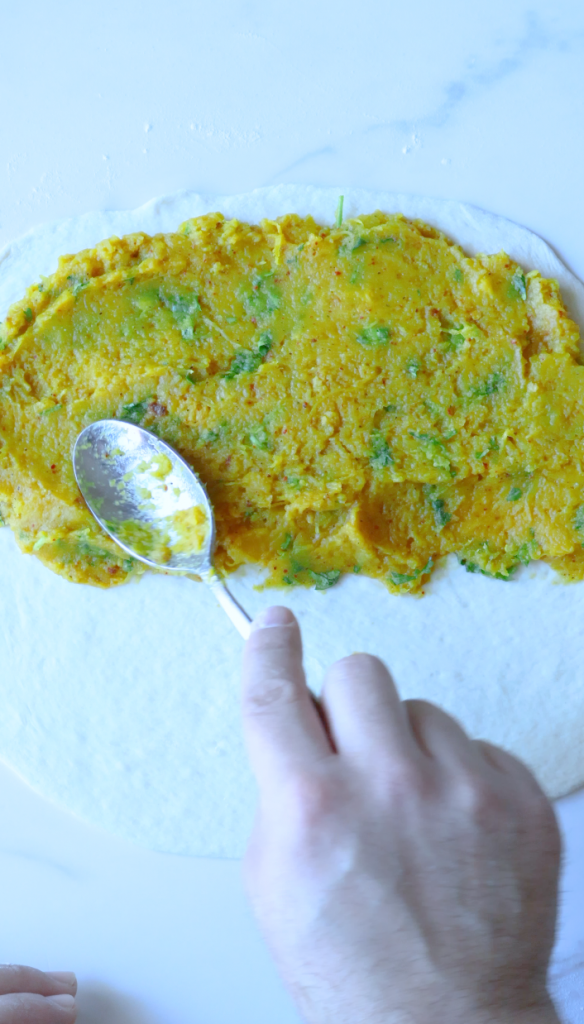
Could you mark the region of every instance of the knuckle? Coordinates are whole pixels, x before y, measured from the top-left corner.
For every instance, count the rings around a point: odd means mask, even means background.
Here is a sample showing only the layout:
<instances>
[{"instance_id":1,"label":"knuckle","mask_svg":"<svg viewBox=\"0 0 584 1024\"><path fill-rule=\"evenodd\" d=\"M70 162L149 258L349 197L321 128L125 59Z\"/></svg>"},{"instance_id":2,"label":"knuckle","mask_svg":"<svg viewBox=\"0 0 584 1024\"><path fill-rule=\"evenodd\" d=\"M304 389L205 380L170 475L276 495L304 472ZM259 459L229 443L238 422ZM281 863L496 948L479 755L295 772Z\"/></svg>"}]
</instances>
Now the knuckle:
<instances>
[{"instance_id":1,"label":"knuckle","mask_svg":"<svg viewBox=\"0 0 584 1024\"><path fill-rule=\"evenodd\" d=\"M329 688L351 687L357 684L362 686L363 680L368 678L380 668L385 669L380 659L373 655L366 653L354 653L339 660L332 666L326 682Z\"/></svg>"},{"instance_id":2,"label":"knuckle","mask_svg":"<svg viewBox=\"0 0 584 1024\"><path fill-rule=\"evenodd\" d=\"M244 712L250 715L259 715L270 712L276 708L292 704L298 700L298 688L292 680L279 676L257 679L245 691L243 697Z\"/></svg>"},{"instance_id":3,"label":"knuckle","mask_svg":"<svg viewBox=\"0 0 584 1024\"><path fill-rule=\"evenodd\" d=\"M319 827L322 823L338 805L338 798L334 781L321 774L309 773L299 773L288 783L287 792L287 805L291 813L291 818L296 828L303 832L310 832Z\"/></svg>"},{"instance_id":4,"label":"knuckle","mask_svg":"<svg viewBox=\"0 0 584 1024\"><path fill-rule=\"evenodd\" d=\"M501 815L504 809L504 804L499 794L488 778L471 772L461 772L456 782L455 789L455 797L457 805L466 815L477 821L485 822Z\"/></svg>"},{"instance_id":5,"label":"knuckle","mask_svg":"<svg viewBox=\"0 0 584 1024\"><path fill-rule=\"evenodd\" d=\"M422 801L428 797L432 790L432 780L417 759L408 757L387 757L379 760L376 773L377 778L381 785L383 794L391 801L398 802L409 802L415 799Z\"/></svg>"},{"instance_id":6,"label":"knuckle","mask_svg":"<svg viewBox=\"0 0 584 1024\"><path fill-rule=\"evenodd\" d=\"M559 824L553 807L550 801L542 790L538 789L532 793L531 799L525 801L526 812L530 822L534 828L538 830L545 842L546 848L550 853L560 855L562 843Z\"/></svg>"}]
</instances>

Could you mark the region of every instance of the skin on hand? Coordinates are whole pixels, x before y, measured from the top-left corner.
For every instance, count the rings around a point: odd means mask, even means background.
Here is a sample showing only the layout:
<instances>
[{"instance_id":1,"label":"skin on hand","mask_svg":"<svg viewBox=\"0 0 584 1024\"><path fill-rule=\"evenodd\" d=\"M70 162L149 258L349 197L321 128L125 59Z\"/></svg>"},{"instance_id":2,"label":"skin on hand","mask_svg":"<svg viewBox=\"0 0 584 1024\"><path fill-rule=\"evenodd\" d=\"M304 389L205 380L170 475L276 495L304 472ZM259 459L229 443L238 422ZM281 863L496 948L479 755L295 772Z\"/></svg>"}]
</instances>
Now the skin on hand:
<instances>
[{"instance_id":1,"label":"skin on hand","mask_svg":"<svg viewBox=\"0 0 584 1024\"><path fill-rule=\"evenodd\" d=\"M30 967L15 965L0 965L0 1024L75 1024L77 1013L74 999L77 989L75 975L69 972L56 972L46 973Z\"/></svg>"},{"instance_id":2,"label":"skin on hand","mask_svg":"<svg viewBox=\"0 0 584 1024\"><path fill-rule=\"evenodd\" d=\"M243 673L243 716L249 755L259 785L260 805L245 863L246 882L255 913L283 978L307 1024L545 1024L558 1022L546 989L546 973L555 931L560 842L554 811L529 770L513 756L485 742L471 740L454 719L424 701L400 701L389 673L379 659L362 653L340 660L328 671L319 703L306 688L299 628L289 609L272 607L257 619L245 649Z\"/></svg>"}]
</instances>

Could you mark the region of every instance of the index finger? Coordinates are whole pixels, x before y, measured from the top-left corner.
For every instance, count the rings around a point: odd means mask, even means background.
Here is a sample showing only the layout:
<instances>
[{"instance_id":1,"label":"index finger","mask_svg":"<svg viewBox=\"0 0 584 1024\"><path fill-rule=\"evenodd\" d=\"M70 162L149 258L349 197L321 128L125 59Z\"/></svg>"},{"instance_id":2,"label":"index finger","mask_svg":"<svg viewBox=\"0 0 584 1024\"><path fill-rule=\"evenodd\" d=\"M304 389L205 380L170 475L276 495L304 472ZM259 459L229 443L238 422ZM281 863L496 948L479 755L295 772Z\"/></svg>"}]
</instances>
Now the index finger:
<instances>
[{"instance_id":1,"label":"index finger","mask_svg":"<svg viewBox=\"0 0 584 1024\"><path fill-rule=\"evenodd\" d=\"M251 763L260 788L268 788L272 782L298 770L305 770L325 758L333 755L332 747L307 687L302 662L302 647L299 627L293 614L288 608L276 606L263 611L252 624L252 632L244 649L242 702L244 731Z\"/></svg>"}]
</instances>

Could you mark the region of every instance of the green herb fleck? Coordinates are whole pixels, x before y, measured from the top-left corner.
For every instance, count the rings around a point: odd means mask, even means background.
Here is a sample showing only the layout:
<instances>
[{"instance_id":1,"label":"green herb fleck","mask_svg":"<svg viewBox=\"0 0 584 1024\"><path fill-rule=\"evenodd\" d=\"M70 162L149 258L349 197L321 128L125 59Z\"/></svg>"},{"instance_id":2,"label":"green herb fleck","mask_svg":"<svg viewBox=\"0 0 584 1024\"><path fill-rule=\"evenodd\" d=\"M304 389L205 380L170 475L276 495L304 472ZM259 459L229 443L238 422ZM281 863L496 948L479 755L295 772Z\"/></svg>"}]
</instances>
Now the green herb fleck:
<instances>
[{"instance_id":1,"label":"green herb fleck","mask_svg":"<svg viewBox=\"0 0 584 1024\"><path fill-rule=\"evenodd\" d=\"M506 381L505 374L499 371L494 371L482 382L470 388L466 396L471 399L483 399L499 393L506 387Z\"/></svg>"},{"instance_id":2,"label":"green herb fleck","mask_svg":"<svg viewBox=\"0 0 584 1024\"><path fill-rule=\"evenodd\" d=\"M342 224L343 218L344 196L340 195L335 215L335 227L340 228Z\"/></svg>"},{"instance_id":3,"label":"green herb fleck","mask_svg":"<svg viewBox=\"0 0 584 1024\"><path fill-rule=\"evenodd\" d=\"M390 335L390 328L380 325L371 325L360 332L357 336L357 341L364 346L376 346L388 343Z\"/></svg>"},{"instance_id":4,"label":"green herb fleck","mask_svg":"<svg viewBox=\"0 0 584 1024\"><path fill-rule=\"evenodd\" d=\"M512 502L519 500L522 496L522 490L514 485L508 493L506 499L507 501Z\"/></svg>"},{"instance_id":5,"label":"green herb fleck","mask_svg":"<svg viewBox=\"0 0 584 1024\"><path fill-rule=\"evenodd\" d=\"M204 444L211 443L217 440L220 436L220 429L203 429L200 433L200 439Z\"/></svg>"},{"instance_id":6,"label":"green herb fleck","mask_svg":"<svg viewBox=\"0 0 584 1024\"><path fill-rule=\"evenodd\" d=\"M584 531L584 505L580 505L576 510L574 516L573 522L574 528L578 531Z\"/></svg>"},{"instance_id":7,"label":"green herb fleck","mask_svg":"<svg viewBox=\"0 0 584 1024\"><path fill-rule=\"evenodd\" d=\"M442 440L428 433L424 432L409 431L410 436L415 440L420 442L420 446L425 457L437 468L450 470L450 459L449 454Z\"/></svg>"},{"instance_id":8,"label":"green herb fleck","mask_svg":"<svg viewBox=\"0 0 584 1024\"><path fill-rule=\"evenodd\" d=\"M63 407L63 403L59 403L48 407L41 411L40 415L45 416L59 410Z\"/></svg>"},{"instance_id":9,"label":"green herb fleck","mask_svg":"<svg viewBox=\"0 0 584 1024\"><path fill-rule=\"evenodd\" d=\"M457 283L461 283L464 279L464 275L461 269L457 267L454 271L453 276L455 282Z\"/></svg>"},{"instance_id":10,"label":"green herb fleck","mask_svg":"<svg viewBox=\"0 0 584 1024\"><path fill-rule=\"evenodd\" d=\"M287 551L291 546L293 542L293 535L290 533L286 533L285 538L280 547L280 550L283 552Z\"/></svg>"},{"instance_id":11,"label":"green herb fleck","mask_svg":"<svg viewBox=\"0 0 584 1024\"><path fill-rule=\"evenodd\" d=\"M390 574L391 582L398 587L413 582L418 578L419 574L417 571L412 574L408 574L400 573L396 571L392 571Z\"/></svg>"},{"instance_id":12,"label":"green herb fleck","mask_svg":"<svg viewBox=\"0 0 584 1024\"><path fill-rule=\"evenodd\" d=\"M460 330L456 329L457 330L448 330L444 332L448 337L445 346L447 351L456 352L463 346L466 339L464 334Z\"/></svg>"},{"instance_id":13,"label":"green herb fleck","mask_svg":"<svg viewBox=\"0 0 584 1024\"><path fill-rule=\"evenodd\" d=\"M201 311L201 308L198 297L195 293L186 296L175 293L166 294L162 288L159 293L160 301L171 311L184 340L190 341L194 340L194 326L195 320Z\"/></svg>"},{"instance_id":14,"label":"green herb fleck","mask_svg":"<svg viewBox=\"0 0 584 1024\"><path fill-rule=\"evenodd\" d=\"M144 418L146 414L150 399L139 402L131 403L122 406L121 419L138 425Z\"/></svg>"},{"instance_id":15,"label":"green herb fleck","mask_svg":"<svg viewBox=\"0 0 584 1024\"><path fill-rule=\"evenodd\" d=\"M333 570L322 572L318 572L309 570L309 576L315 585L315 589L321 591L327 590L337 582L341 575L340 570Z\"/></svg>"},{"instance_id":16,"label":"green herb fleck","mask_svg":"<svg viewBox=\"0 0 584 1024\"><path fill-rule=\"evenodd\" d=\"M362 571L362 567L358 565L354 565L353 568L353 573L357 574L361 572Z\"/></svg>"},{"instance_id":17,"label":"green herb fleck","mask_svg":"<svg viewBox=\"0 0 584 1024\"><path fill-rule=\"evenodd\" d=\"M32 321L33 317L32 308L28 308L24 310L24 314L26 319L29 323Z\"/></svg>"},{"instance_id":18,"label":"green herb fleck","mask_svg":"<svg viewBox=\"0 0 584 1024\"><path fill-rule=\"evenodd\" d=\"M447 512L445 500L437 495L431 486L426 488L426 495L433 513L436 526L440 532L451 519L451 514Z\"/></svg>"},{"instance_id":19,"label":"green herb fleck","mask_svg":"<svg viewBox=\"0 0 584 1024\"><path fill-rule=\"evenodd\" d=\"M495 453L499 452L500 448L498 440L496 437L491 437L488 441L487 447L480 451L475 452L475 457L479 459L483 459L487 457L490 453Z\"/></svg>"},{"instance_id":20,"label":"green herb fleck","mask_svg":"<svg viewBox=\"0 0 584 1024\"><path fill-rule=\"evenodd\" d=\"M231 379L243 372L253 372L258 369L263 359L269 352L273 343L272 335L270 331L266 331L261 334L259 339L257 351L255 352L243 349L238 351L235 356L228 371L223 375L225 379Z\"/></svg>"},{"instance_id":21,"label":"green herb fleck","mask_svg":"<svg viewBox=\"0 0 584 1024\"><path fill-rule=\"evenodd\" d=\"M509 282L509 294L511 298L521 297L524 301L526 298L526 279L524 274L518 266Z\"/></svg>"},{"instance_id":22,"label":"green herb fleck","mask_svg":"<svg viewBox=\"0 0 584 1024\"><path fill-rule=\"evenodd\" d=\"M69 284L69 288L73 295L75 296L84 288L88 285L88 281L76 275L70 275L66 278Z\"/></svg>"},{"instance_id":23,"label":"green herb fleck","mask_svg":"<svg viewBox=\"0 0 584 1024\"><path fill-rule=\"evenodd\" d=\"M161 289L159 293L160 300L177 318L194 315L200 312L201 308L197 294L186 295L188 296L180 295L175 293L167 294Z\"/></svg>"},{"instance_id":24,"label":"green herb fleck","mask_svg":"<svg viewBox=\"0 0 584 1024\"><path fill-rule=\"evenodd\" d=\"M267 451L271 448L271 441L268 433L266 429L262 424L258 424L249 432L249 440L252 445L260 450Z\"/></svg>"},{"instance_id":25,"label":"green herb fleck","mask_svg":"<svg viewBox=\"0 0 584 1024\"><path fill-rule=\"evenodd\" d=\"M386 440L379 431L374 430L371 435L371 449L370 464L373 469L382 469L393 465L394 459Z\"/></svg>"},{"instance_id":26,"label":"green herb fleck","mask_svg":"<svg viewBox=\"0 0 584 1024\"><path fill-rule=\"evenodd\" d=\"M416 358L413 358L407 361L406 367L406 371L410 377L415 379L420 371L421 367L420 361Z\"/></svg>"},{"instance_id":27,"label":"green herb fleck","mask_svg":"<svg viewBox=\"0 0 584 1024\"><path fill-rule=\"evenodd\" d=\"M446 343L446 349L450 351L458 351L467 340L481 341L485 338L485 334L478 325L471 323L467 323L463 322L450 328L444 328L442 332L448 335L448 339Z\"/></svg>"},{"instance_id":28,"label":"green herb fleck","mask_svg":"<svg viewBox=\"0 0 584 1024\"><path fill-rule=\"evenodd\" d=\"M354 242L350 247L350 252L353 253L367 244L368 240L360 235Z\"/></svg>"},{"instance_id":29,"label":"green herb fleck","mask_svg":"<svg viewBox=\"0 0 584 1024\"><path fill-rule=\"evenodd\" d=\"M231 380L241 373L246 372L253 372L258 368L262 361L259 353L243 349L237 352L232 362L228 371L223 375L224 379Z\"/></svg>"},{"instance_id":30,"label":"green herb fleck","mask_svg":"<svg viewBox=\"0 0 584 1024\"><path fill-rule=\"evenodd\" d=\"M478 563L470 561L464 558L459 558L460 564L464 566L467 572L472 573L478 573L483 575L486 577L503 581L511 581L512 576L517 569L518 565L514 564L509 567L506 572L496 572L492 573L486 570L482 569Z\"/></svg>"},{"instance_id":31,"label":"green herb fleck","mask_svg":"<svg viewBox=\"0 0 584 1024\"><path fill-rule=\"evenodd\" d=\"M261 334L258 345L257 351L261 358L265 358L272 346L273 342L271 331L266 331Z\"/></svg>"},{"instance_id":32,"label":"green herb fleck","mask_svg":"<svg viewBox=\"0 0 584 1024\"><path fill-rule=\"evenodd\" d=\"M538 543L534 538L529 541L524 543L518 547L515 556L518 563L525 565L529 565L532 560L538 557L540 551Z\"/></svg>"},{"instance_id":33,"label":"green herb fleck","mask_svg":"<svg viewBox=\"0 0 584 1024\"><path fill-rule=\"evenodd\" d=\"M416 569L409 573L400 573L396 571L390 572L390 581L396 586L402 586L410 584L414 582L422 576L430 572L433 565L433 560L431 556L425 566L421 569Z\"/></svg>"},{"instance_id":34,"label":"green herb fleck","mask_svg":"<svg viewBox=\"0 0 584 1024\"><path fill-rule=\"evenodd\" d=\"M251 316L272 314L281 307L281 296L273 280L275 271L262 274L255 274L252 280L252 291L243 293L242 299L246 312Z\"/></svg>"}]
</instances>

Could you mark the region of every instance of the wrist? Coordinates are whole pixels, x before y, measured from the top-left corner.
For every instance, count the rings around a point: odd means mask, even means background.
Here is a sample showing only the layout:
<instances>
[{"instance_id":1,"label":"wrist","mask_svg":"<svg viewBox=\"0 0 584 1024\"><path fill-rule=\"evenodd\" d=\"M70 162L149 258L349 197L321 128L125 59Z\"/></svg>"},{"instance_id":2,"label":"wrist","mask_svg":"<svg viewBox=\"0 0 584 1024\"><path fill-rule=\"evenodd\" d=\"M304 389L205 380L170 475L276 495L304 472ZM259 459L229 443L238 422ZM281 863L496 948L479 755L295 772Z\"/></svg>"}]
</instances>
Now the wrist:
<instances>
[{"instance_id":1,"label":"wrist","mask_svg":"<svg viewBox=\"0 0 584 1024\"><path fill-rule=\"evenodd\" d=\"M546 1003L536 1007L532 1007L519 1011L512 1011L498 1010L486 1011L473 1020L472 1024L561 1024L560 1020L550 998Z\"/></svg>"}]
</instances>

